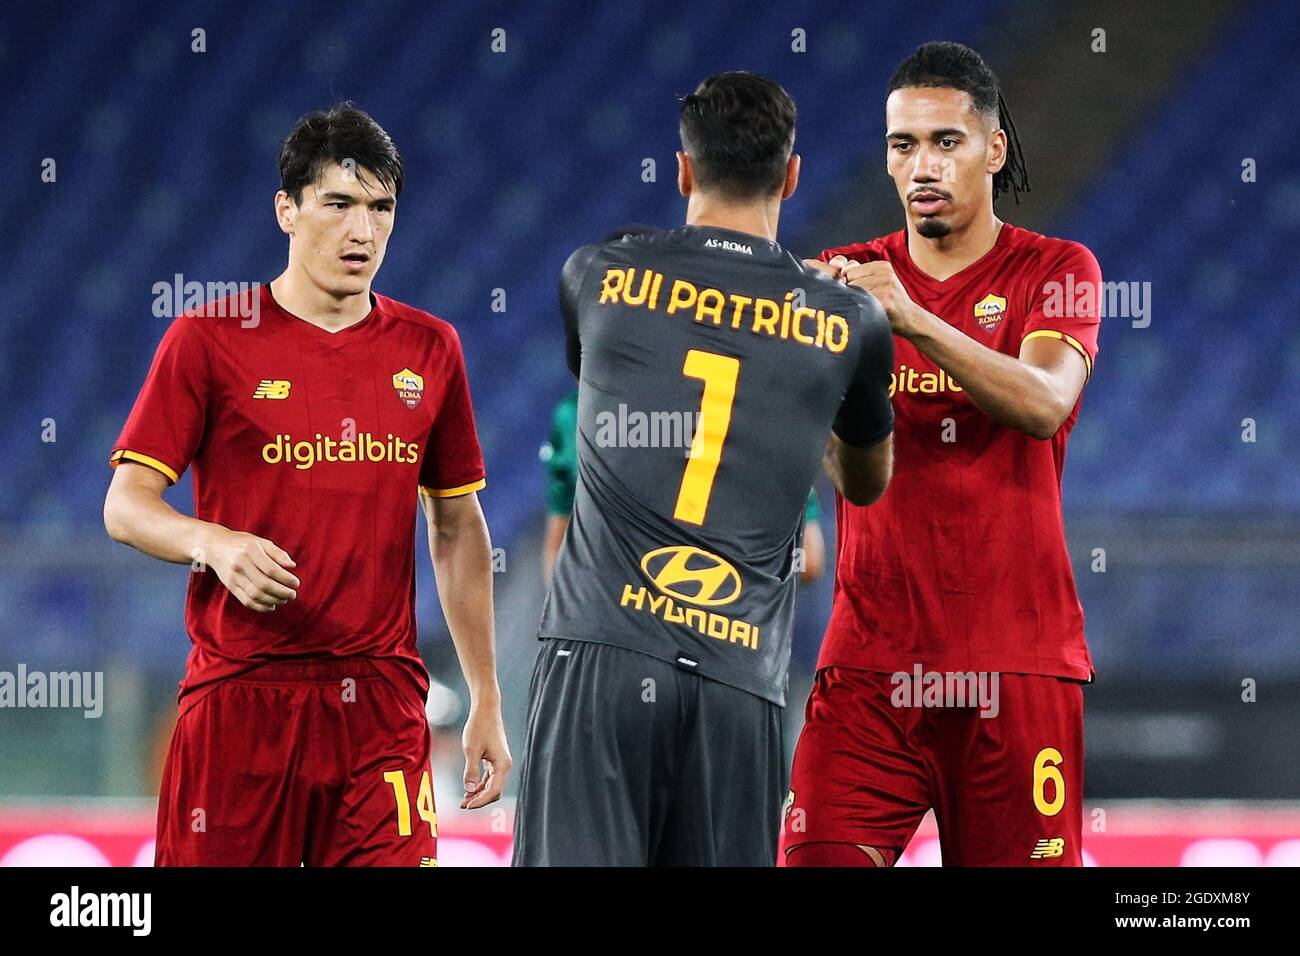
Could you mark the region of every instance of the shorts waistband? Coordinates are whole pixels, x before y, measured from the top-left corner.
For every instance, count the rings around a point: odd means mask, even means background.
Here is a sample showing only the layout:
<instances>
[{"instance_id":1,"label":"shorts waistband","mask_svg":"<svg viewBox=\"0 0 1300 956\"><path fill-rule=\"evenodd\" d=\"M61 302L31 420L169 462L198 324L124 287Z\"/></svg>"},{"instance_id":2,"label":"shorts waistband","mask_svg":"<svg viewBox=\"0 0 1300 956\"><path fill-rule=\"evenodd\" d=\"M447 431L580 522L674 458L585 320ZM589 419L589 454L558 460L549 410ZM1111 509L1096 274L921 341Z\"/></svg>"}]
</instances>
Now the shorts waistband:
<instances>
[{"instance_id":1,"label":"shorts waistband","mask_svg":"<svg viewBox=\"0 0 1300 956\"><path fill-rule=\"evenodd\" d=\"M383 676L370 659L362 657L294 659L271 660L261 663L247 671L229 678L232 682L253 683L282 682L315 682L330 683L350 678L360 681L378 680Z\"/></svg>"}]
</instances>

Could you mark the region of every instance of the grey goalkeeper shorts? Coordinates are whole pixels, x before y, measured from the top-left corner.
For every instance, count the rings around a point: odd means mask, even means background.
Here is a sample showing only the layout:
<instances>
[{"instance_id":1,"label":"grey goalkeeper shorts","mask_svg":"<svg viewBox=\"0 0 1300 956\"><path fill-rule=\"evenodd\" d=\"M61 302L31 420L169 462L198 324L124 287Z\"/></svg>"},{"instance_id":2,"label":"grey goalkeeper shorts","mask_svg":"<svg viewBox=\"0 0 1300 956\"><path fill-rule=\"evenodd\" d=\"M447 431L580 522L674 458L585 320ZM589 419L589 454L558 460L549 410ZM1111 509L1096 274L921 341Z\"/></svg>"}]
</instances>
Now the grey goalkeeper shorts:
<instances>
[{"instance_id":1,"label":"grey goalkeeper shorts","mask_svg":"<svg viewBox=\"0 0 1300 956\"><path fill-rule=\"evenodd\" d=\"M788 777L780 705L638 652L599 643L550 639L543 641L532 677L521 787L515 817L513 865L522 866L774 866Z\"/></svg>"}]
</instances>

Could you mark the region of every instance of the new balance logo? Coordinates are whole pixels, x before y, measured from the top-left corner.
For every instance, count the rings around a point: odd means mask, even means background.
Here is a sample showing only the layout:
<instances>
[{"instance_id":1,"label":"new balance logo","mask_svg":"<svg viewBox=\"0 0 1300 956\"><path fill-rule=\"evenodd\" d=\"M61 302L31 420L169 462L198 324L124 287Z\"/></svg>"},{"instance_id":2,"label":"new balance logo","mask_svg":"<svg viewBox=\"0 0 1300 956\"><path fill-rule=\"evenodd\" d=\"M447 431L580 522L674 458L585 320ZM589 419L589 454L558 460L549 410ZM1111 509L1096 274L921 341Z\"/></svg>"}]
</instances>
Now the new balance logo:
<instances>
[{"instance_id":1,"label":"new balance logo","mask_svg":"<svg viewBox=\"0 0 1300 956\"><path fill-rule=\"evenodd\" d=\"M253 399L275 399L279 400L286 399L290 393L291 383L287 380L272 380L266 379L259 382L253 394Z\"/></svg>"},{"instance_id":2,"label":"new balance logo","mask_svg":"<svg viewBox=\"0 0 1300 956\"><path fill-rule=\"evenodd\" d=\"M1058 858L1063 856L1065 844L1064 838L1045 838L1037 841L1033 850L1030 855L1030 860Z\"/></svg>"}]
</instances>

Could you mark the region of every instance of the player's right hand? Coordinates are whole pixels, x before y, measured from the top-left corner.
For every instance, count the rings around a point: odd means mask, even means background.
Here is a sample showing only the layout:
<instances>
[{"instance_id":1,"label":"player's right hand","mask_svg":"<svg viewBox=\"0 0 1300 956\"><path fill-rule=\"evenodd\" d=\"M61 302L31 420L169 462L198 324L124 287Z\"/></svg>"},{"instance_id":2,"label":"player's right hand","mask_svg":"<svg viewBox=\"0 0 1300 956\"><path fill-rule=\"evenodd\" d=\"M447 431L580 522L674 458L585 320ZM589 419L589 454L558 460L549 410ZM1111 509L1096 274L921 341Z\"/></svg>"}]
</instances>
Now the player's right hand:
<instances>
[{"instance_id":1,"label":"player's right hand","mask_svg":"<svg viewBox=\"0 0 1300 956\"><path fill-rule=\"evenodd\" d=\"M221 528L209 548L208 564L227 588L245 607L260 613L270 612L296 597L300 581L289 569L296 566L292 558L270 540L252 534Z\"/></svg>"}]
</instances>

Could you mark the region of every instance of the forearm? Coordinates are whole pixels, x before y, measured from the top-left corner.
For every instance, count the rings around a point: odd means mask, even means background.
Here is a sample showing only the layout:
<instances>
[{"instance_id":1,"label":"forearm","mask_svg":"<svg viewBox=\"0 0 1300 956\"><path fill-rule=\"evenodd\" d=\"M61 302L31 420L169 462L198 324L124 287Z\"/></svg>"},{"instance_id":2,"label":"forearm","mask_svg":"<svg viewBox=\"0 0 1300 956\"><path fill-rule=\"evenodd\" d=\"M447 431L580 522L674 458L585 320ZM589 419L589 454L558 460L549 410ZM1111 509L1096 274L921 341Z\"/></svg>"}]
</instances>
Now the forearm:
<instances>
[{"instance_id":1,"label":"forearm","mask_svg":"<svg viewBox=\"0 0 1300 956\"><path fill-rule=\"evenodd\" d=\"M846 496L846 479L843 465L839 452L842 444L834 434L829 437L823 457L823 469L836 491L842 496Z\"/></svg>"},{"instance_id":2,"label":"forearm","mask_svg":"<svg viewBox=\"0 0 1300 956\"><path fill-rule=\"evenodd\" d=\"M567 516L548 515L546 520L543 545L544 578L549 583L557 555L565 534L569 520Z\"/></svg>"},{"instance_id":3,"label":"forearm","mask_svg":"<svg viewBox=\"0 0 1300 956\"><path fill-rule=\"evenodd\" d=\"M500 694L496 676L492 587L491 547L488 530L480 512L476 512L473 520L464 520L451 527L439 527L430 531L430 545L439 597L473 703L499 703Z\"/></svg>"},{"instance_id":4,"label":"forearm","mask_svg":"<svg viewBox=\"0 0 1300 956\"><path fill-rule=\"evenodd\" d=\"M820 578L824 570L825 558L825 549L824 540L819 524L815 519L806 523L802 545L803 551L804 563L800 578L802 583L811 583Z\"/></svg>"},{"instance_id":5,"label":"forearm","mask_svg":"<svg viewBox=\"0 0 1300 956\"><path fill-rule=\"evenodd\" d=\"M936 316L918 307L904 336L948 374L960 386L975 405L999 423L1039 438L1047 438L1054 434L1069 411L1065 398L1058 391L1051 376L1042 369L983 345Z\"/></svg>"},{"instance_id":6,"label":"forearm","mask_svg":"<svg viewBox=\"0 0 1300 956\"><path fill-rule=\"evenodd\" d=\"M893 463L893 448L892 435L871 447L859 448L845 443L833 432L828 441L823 460L824 469L841 496L854 505L865 506L872 504L884 494L892 477Z\"/></svg>"},{"instance_id":7,"label":"forearm","mask_svg":"<svg viewBox=\"0 0 1300 956\"><path fill-rule=\"evenodd\" d=\"M181 514L155 494L130 486L115 489L105 505L104 516L106 530L114 540L128 545L154 558L177 564L188 564L196 560L205 562L212 532L220 526ZM131 465L119 467L140 467Z\"/></svg>"}]
</instances>

